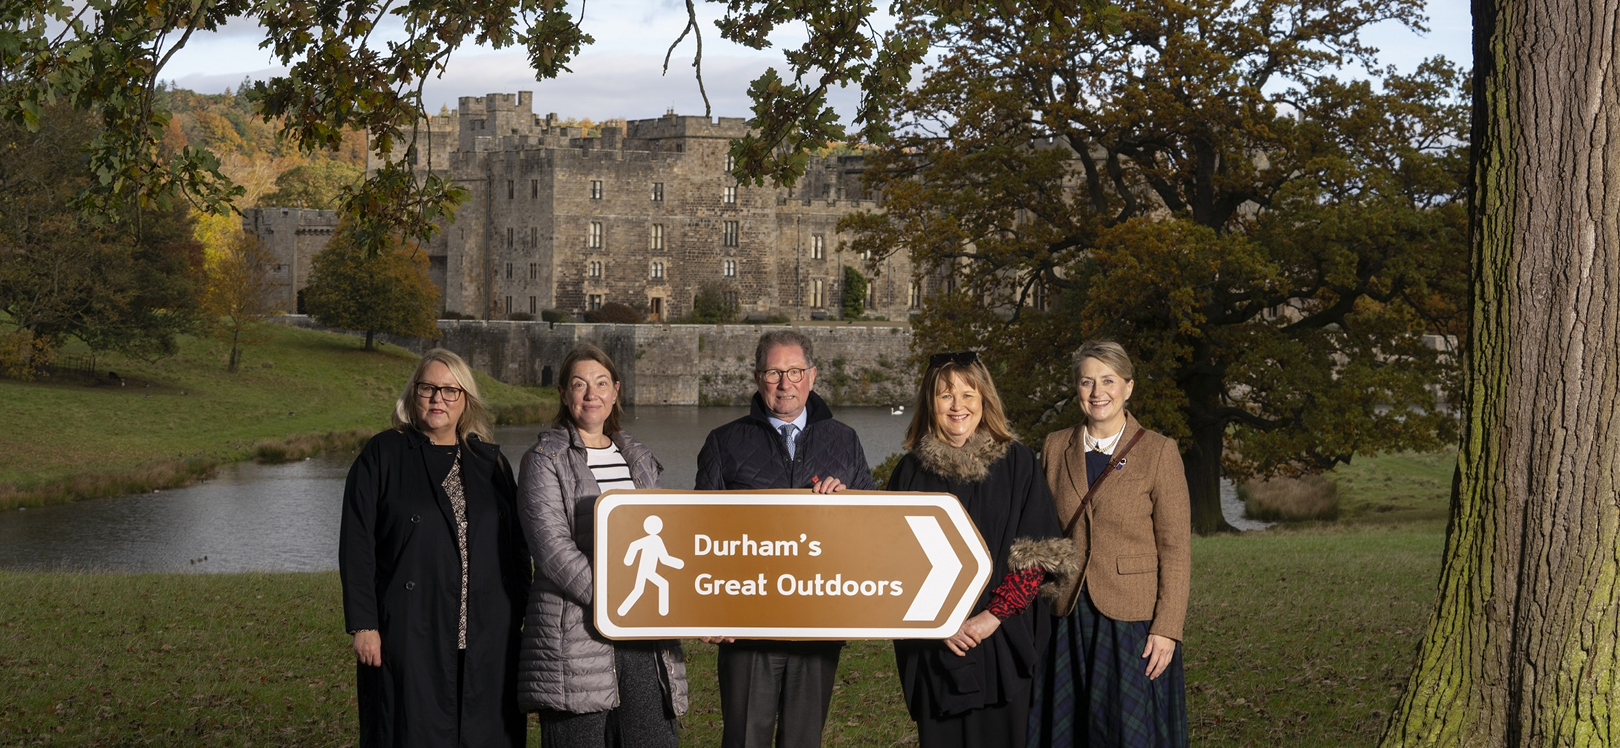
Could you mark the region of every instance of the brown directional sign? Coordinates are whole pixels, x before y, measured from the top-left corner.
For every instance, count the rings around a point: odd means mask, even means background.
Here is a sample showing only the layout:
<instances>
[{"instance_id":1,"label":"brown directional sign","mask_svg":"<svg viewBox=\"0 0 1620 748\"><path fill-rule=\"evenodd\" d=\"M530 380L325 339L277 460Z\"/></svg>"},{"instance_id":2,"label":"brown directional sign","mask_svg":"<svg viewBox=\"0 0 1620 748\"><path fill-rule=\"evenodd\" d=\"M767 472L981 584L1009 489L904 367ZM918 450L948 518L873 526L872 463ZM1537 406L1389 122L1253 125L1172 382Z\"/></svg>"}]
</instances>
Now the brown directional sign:
<instances>
[{"instance_id":1,"label":"brown directional sign","mask_svg":"<svg viewBox=\"0 0 1620 748\"><path fill-rule=\"evenodd\" d=\"M718 636L779 639L946 638L956 633L986 583L992 566L983 541L957 499L949 494L845 491L823 496L806 490L720 492L635 490L607 492L597 500L595 535L595 622L605 636L618 639Z\"/></svg>"}]
</instances>

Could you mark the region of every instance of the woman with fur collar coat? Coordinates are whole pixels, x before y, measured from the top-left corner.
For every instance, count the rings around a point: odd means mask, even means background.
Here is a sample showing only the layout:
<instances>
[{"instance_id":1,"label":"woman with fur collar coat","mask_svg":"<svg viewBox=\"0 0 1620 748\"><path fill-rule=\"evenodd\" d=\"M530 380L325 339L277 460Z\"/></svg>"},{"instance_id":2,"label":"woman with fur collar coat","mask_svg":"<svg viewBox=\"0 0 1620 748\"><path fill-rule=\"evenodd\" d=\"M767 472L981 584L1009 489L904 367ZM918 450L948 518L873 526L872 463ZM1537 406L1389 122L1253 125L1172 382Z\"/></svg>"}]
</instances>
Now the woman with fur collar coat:
<instances>
[{"instance_id":1,"label":"woman with fur collar coat","mask_svg":"<svg viewBox=\"0 0 1620 748\"><path fill-rule=\"evenodd\" d=\"M1035 598L1037 588L1055 588L1078 569L1072 546L1063 539L1046 481L1033 452L1013 439L989 373L974 352L935 355L919 386L917 406L904 443L910 452L899 462L886 485L889 490L944 492L957 496L986 543L993 561L992 581L957 634L945 640L896 640L897 665L909 713L918 726L921 748L994 745L1024 747L1033 681L1042 661L1050 617Z\"/></svg>"}]
</instances>

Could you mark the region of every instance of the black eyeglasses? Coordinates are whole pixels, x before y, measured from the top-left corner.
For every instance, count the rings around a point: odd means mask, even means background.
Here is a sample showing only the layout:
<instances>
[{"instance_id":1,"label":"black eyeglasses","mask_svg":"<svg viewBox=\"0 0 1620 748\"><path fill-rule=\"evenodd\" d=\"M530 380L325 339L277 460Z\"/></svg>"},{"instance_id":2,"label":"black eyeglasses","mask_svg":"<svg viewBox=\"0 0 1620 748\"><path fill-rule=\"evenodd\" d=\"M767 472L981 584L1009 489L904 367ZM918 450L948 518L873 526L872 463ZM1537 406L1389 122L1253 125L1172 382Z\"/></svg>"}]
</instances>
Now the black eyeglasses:
<instances>
[{"instance_id":1,"label":"black eyeglasses","mask_svg":"<svg viewBox=\"0 0 1620 748\"><path fill-rule=\"evenodd\" d=\"M965 351L938 353L930 356L929 369L940 367L950 362L960 366L969 366L980 359L977 352L970 350Z\"/></svg>"},{"instance_id":2,"label":"black eyeglasses","mask_svg":"<svg viewBox=\"0 0 1620 748\"><path fill-rule=\"evenodd\" d=\"M808 369L804 368L792 368L788 369L773 369L761 370L758 373L767 384L776 384L785 376L790 383L798 383L802 381L807 373Z\"/></svg>"},{"instance_id":3,"label":"black eyeglasses","mask_svg":"<svg viewBox=\"0 0 1620 748\"><path fill-rule=\"evenodd\" d=\"M437 394L445 402L454 402L460 399L464 389L454 386L438 386L426 383L418 383L415 387L416 394L423 399L430 400Z\"/></svg>"}]
</instances>

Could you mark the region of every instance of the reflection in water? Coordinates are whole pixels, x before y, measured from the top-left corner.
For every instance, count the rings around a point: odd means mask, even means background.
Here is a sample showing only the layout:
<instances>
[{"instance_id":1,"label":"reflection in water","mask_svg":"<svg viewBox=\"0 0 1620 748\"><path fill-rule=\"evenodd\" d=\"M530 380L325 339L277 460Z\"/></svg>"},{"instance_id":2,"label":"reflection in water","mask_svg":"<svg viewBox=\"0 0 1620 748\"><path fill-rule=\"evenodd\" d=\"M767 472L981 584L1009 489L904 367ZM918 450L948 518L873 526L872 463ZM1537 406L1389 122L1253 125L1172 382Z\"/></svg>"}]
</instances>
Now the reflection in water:
<instances>
[{"instance_id":1,"label":"reflection in water","mask_svg":"<svg viewBox=\"0 0 1620 748\"><path fill-rule=\"evenodd\" d=\"M235 464L223 467L216 478L188 488L0 513L0 569L42 570L239 572L244 571L315 571L336 569L342 487L352 456L327 456L284 465ZM648 445L664 467L661 488L692 489L698 453L709 430L745 414L746 409L647 406L627 410L624 428ZM898 451L909 417L892 415L886 408L835 408L836 415L859 432L871 465ZM542 426L500 427L496 436L516 471ZM1243 529L1265 524L1241 520L1242 505L1233 497L1222 503L1229 520Z\"/></svg>"},{"instance_id":2,"label":"reflection in water","mask_svg":"<svg viewBox=\"0 0 1620 748\"><path fill-rule=\"evenodd\" d=\"M0 568L45 570L182 571L238 572L251 570L310 571L335 568L340 497L348 459L323 458L282 465L235 464L223 467L216 478L193 486L146 494L5 512L0 518Z\"/></svg>"},{"instance_id":3,"label":"reflection in water","mask_svg":"<svg viewBox=\"0 0 1620 748\"><path fill-rule=\"evenodd\" d=\"M284 465L234 464L223 467L215 478L189 487L138 495L0 512L0 568L25 570L158 571L236 572L245 571L312 571L336 569L341 490L352 456L322 457ZM656 406L627 410L624 428L648 444L665 468L662 487L688 489L694 484L696 456L709 429L745 414L745 409ZM835 411L841 419L859 430L874 464L898 449L907 419L879 408L840 408ZM540 425L498 428L497 438L516 470L541 429Z\"/></svg>"}]
</instances>

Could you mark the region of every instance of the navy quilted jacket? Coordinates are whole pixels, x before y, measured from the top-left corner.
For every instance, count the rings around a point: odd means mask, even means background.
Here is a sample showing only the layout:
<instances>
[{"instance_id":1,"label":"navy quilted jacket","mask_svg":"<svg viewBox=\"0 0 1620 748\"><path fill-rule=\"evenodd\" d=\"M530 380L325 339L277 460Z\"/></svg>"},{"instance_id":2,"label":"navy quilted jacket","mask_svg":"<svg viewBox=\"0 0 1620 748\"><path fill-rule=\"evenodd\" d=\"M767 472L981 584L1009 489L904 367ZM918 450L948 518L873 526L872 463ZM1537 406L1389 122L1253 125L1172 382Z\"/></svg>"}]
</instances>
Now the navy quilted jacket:
<instances>
[{"instance_id":1,"label":"navy quilted jacket","mask_svg":"<svg viewBox=\"0 0 1620 748\"><path fill-rule=\"evenodd\" d=\"M854 429L834 419L828 405L812 391L807 398L808 419L803 432L797 436L796 456L790 459L781 435L771 427L762 399L757 392L752 399L750 414L711 431L699 455L695 489L703 490L810 488L814 477L836 476L851 490L874 490L875 486L862 446Z\"/></svg>"}]
</instances>

